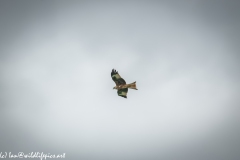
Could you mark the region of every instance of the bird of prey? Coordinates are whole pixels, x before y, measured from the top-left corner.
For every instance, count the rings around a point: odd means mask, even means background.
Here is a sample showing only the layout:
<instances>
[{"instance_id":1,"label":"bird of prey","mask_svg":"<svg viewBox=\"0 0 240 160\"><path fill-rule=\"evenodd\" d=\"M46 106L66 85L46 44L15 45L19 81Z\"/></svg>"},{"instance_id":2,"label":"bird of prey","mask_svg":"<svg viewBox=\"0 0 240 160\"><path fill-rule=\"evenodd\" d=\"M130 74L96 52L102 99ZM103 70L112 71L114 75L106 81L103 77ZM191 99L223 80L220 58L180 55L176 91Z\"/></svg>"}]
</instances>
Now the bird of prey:
<instances>
[{"instance_id":1,"label":"bird of prey","mask_svg":"<svg viewBox=\"0 0 240 160\"><path fill-rule=\"evenodd\" d=\"M125 80L122 78L121 77L116 70L112 69L111 76L113 80L116 84L116 86L112 89L116 89L118 90L117 92L118 96L120 96L126 98L127 98L127 96L128 88L138 90L136 87L136 81L132 83L128 84L126 84Z\"/></svg>"}]
</instances>

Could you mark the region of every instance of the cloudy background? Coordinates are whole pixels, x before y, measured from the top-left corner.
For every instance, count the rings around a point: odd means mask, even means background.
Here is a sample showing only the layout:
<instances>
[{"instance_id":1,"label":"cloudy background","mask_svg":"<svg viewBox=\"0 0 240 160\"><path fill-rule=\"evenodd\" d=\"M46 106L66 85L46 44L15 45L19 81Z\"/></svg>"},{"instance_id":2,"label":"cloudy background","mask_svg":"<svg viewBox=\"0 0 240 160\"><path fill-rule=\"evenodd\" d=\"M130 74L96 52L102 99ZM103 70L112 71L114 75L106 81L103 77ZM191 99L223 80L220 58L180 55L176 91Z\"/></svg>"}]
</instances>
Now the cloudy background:
<instances>
[{"instance_id":1,"label":"cloudy background","mask_svg":"<svg viewBox=\"0 0 240 160\"><path fill-rule=\"evenodd\" d=\"M31 1L24 0L20 1L2 0L0 4L0 142L0 152L41 152L55 154L66 153L66 159L71 160L153 160L157 159L168 160L240 160L240 108L240 87L239 83L240 79L239 69L240 14L238 1L205 0L122 1ZM110 74L112 68L118 70L121 76L129 83L137 81L138 91L132 90L128 91L128 99L117 96Z\"/></svg>"}]
</instances>

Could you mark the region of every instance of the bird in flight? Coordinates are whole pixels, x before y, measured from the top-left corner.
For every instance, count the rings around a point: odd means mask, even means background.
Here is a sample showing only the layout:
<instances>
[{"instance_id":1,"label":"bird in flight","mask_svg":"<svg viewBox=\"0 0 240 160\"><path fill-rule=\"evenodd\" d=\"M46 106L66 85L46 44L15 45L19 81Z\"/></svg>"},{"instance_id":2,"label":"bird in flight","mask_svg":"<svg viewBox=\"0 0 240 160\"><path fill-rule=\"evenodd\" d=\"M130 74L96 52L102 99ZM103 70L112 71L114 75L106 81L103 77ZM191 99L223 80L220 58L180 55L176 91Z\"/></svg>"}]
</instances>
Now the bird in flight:
<instances>
[{"instance_id":1,"label":"bird in flight","mask_svg":"<svg viewBox=\"0 0 240 160\"><path fill-rule=\"evenodd\" d=\"M116 84L116 86L112 89L116 89L118 90L117 92L118 96L120 96L126 98L127 98L127 96L128 88L138 90L136 87L136 81L132 83L128 84L126 84L125 80L122 78L121 77L116 70L112 69L111 76L113 80Z\"/></svg>"}]
</instances>

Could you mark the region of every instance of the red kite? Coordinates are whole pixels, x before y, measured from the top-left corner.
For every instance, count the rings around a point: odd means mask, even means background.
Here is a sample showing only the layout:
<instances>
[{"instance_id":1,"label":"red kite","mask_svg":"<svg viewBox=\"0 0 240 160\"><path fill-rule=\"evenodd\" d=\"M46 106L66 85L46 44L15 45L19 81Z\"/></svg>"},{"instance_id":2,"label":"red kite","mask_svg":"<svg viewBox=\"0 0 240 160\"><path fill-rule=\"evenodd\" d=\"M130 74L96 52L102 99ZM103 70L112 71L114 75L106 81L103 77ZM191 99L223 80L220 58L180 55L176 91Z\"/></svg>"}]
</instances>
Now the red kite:
<instances>
[{"instance_id":1,"label":"red kite","mask_svg":"<svg viewBox=\"0 0 240 160\"><path fill-rule=\"evenodd\" d=\"M136 87L136 81L132 83L128 84L126 84L125 80L122 78L121 77L116 70L112 69L111 76L113 80L116 84L116 86L112 89L116 89L119 91L117 92L119 96L121 96L125 98L127 98L127 96L128 88L138 90Z\"/></svg>"}]
</instances>

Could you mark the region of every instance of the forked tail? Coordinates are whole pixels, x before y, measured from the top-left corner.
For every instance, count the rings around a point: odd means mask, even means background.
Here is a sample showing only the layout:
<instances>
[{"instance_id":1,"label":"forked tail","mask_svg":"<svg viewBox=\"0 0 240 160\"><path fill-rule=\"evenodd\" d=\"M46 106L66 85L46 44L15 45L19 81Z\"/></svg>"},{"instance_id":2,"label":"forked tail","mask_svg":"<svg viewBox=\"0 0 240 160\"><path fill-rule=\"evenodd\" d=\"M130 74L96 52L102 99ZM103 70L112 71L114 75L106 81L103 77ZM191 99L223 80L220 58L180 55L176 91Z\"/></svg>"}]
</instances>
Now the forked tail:
<instances>
[{"instance_id":1,"label":"forked tail","mask_svg":"<svg viewBox=\"0 0 240 160\"><path fill-rule=\"evenodd\" d=\"M136 81L134 82L129 84L129 88L133 89L138 90L136 86Z\"/></svg>"}]
</instances>

